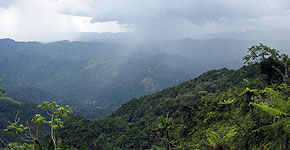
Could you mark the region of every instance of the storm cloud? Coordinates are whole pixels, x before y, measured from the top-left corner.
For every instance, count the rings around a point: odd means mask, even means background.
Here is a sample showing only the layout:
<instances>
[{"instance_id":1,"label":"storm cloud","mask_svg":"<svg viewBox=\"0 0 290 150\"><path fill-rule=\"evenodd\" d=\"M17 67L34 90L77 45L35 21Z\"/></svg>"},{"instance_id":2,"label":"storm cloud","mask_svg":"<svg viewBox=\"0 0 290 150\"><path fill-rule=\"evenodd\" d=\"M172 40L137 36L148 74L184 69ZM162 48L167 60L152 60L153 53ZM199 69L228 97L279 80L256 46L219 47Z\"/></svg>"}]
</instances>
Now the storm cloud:
<instances>
[{"instance_id":1,"label":"storm cloud","mask_svg":"<svg viewBox=\"0 0 290 150\"><path fill-rule=\"evenodd\" d=\"M260 31L265 31L268 35L272 35L271 32L275 33L288 34L290 30L290 1L288 0L199 0L145 0L57 0L44 0L47 4L53 5L53 9L47 11L55 17L45 16L38 16L43 18L44 23L48 20L53 23L52 27L56 28L60 25L56 24L62 20L54 20L58 15L87 17L87 20L78 23L85 28L81 30L74 19L65 27L70 29L66 33L81 32L128 32L139 37L176 38L213 38L222 35L226 35L230 38L234 38L237 34ZM25 2L21 0L14 1L0 0L0 8L5 9L9 9L9 7L22 8ZM97 24L101 24L107 22L107 30L99 29L99 26L91 27ZM116 28L110 31L111 26ZM33 3L37 1L27 0ZM272 38L270 37L259 36L265 38ZM38 13L36 9L33 14ZM246 36L251 36L248 34L242 34ZM88 24L84 27L85 22ZM91 26L90 29L86 27ZM243 36L240 38L247 38Z\"/></svg>"}]
</instances>

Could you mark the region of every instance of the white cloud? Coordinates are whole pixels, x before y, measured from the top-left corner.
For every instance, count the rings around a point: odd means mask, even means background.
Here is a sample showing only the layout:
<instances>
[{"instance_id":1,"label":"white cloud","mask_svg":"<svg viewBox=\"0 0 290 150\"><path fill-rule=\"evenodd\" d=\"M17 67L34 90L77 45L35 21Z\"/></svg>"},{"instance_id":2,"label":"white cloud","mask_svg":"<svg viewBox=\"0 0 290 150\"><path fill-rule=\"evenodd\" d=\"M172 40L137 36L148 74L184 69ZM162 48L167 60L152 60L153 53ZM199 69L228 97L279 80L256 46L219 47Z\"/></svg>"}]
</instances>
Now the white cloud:
<instances>
[{"instance_id":1,"label":"white cloud","mask_svg":"<svg viewBox=\"0 0 290 150\"><path fill-rule=\"evenodd\" d=\"M15 36L17 34L16 32L18 21L18 14L16 9L15 8L5 9L0 8L0 21L1 19L0 28L1 31L0 38L2 37Z\"/></svg>"},{"instance_id":2,"label":"white cloud","mask_svg":"<svg viewBox=\"0 0 290 150\"><path fill-rule=\"evenodd\" d=\"M118 21L99 22L91 23L92 17L80 16L68 15L60 14L59 6L57 1L53 2L48 0L22 0L7 8L0 8L0 31L4 31L0 33L0 38L4 38L9 37L18 40L27 40L50 41L66 39L73 39L72 34L70 33L79 32L123 32L127 31L125 23L124 25L119 24Z\"/></svg>"},{"instance_id":3,"label":"white cloud","mask_svg":"<svg viewBox=\"0 0 290 150\"><path fill-rule=\"evenodd\" d=\"M135 29L139 36L152 37L160 36L163 37L172 37L176 38L185 37L199 38L204 37L209 34L213 34L225 32L244 32L252 30L274 29L281 28L285 30L290 30L289 21L290 0L205 0L145 0L59 0L60 5L62 12L67 14L93 16L93 22L104 21L117 21L131 25L134 25Z\"/></svg>"},{"instance_id":4,"label":"white cloud","mask_svg":"<svg viewBox=\"0 0 290 150\"><path fill-rule=\"evenodd\" d=\"M290 30L289 22L290 14L290 0L191 0L111 0L13 0L9 1L5 0L0 0L0 9L2 4L3 5L1 10L6 12L0 14L0 17L5 18L4 23L0 22L0 30L12 22L18 24L8 28L5 34L1 33L0 36L7 35L9 30L10 35L14 35L19 38L26 39L35 36L31 39L37 39L40 37L51 39L65 35L74 32L119 32L134 31L140 37L165 37L182 38L187 37L200 38L219 33L232 33L245 32L255 30L273 30L277 31L277 29ZM14 14L12 18L7 17L7 13ZM12 11L8 13L7 10Z\"/></svg>"}]
</instances>

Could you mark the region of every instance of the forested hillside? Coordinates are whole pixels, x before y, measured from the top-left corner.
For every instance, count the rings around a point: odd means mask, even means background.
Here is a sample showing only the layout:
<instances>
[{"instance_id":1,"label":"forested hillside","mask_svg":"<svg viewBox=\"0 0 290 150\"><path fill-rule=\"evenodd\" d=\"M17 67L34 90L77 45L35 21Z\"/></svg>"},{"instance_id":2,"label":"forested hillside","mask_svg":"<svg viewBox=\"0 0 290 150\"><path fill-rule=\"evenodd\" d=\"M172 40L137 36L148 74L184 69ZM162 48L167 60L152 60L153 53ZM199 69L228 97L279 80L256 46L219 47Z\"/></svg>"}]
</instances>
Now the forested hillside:
<instances>
[{"instance_id":1,"label":"forested hillside","mask_svg":"<svg viewBox=\"0 0 290 150\"><path fill-rule=\"evenodd\" d=\"M192 77L198 74L197 70L201 70L201 67L195 66L193 61L180 56L174 55L159 54L149 58L136 58L116 57L104 59L96 59L80 61L75 61L68 59L57 60L52 58L36 54L21 56L15 59L0 62L0 70L5 80L3 82L7 84L5 88L7 96L9 96L35 103L40 103L43 101L55 100L59 102L72 105L76 109L81 111L78 113L89 118L104 117L111 112L128 99L133 97L137 97L157 91L167 87L175 85ZM90 112L83 112L90 109Z\"/></svg>"},{"instance_id":2,"label":"forested hillside","mask_svg":"<svg viewBox=\"0 0 290 150\"><path fill-rule=\"evenodd\" d=\"M65 127L57 133L65 145L70 145L78 148L99 149L244 149L289 149L289 104L288 100L289 96L289 89L288 82L283 74L287 73L289 60L286 55L279 55L276 50L261 45L251 48L252 55L247 55L244 59L249 64L237 70L232 70L224 69L208 71L195 79L187 81L177 86L165 89L159 92L129 101L107 118L99 120L91 121L78 116L71 117L71 119L66 121Z\"/></svg>"},{"instance_id":3,"label":"forested hillside","mask_svg":"<svg viewBox=\"0 0 290 150\"><path fill-rule=\"evenodd\" d=\"M157 126L157 116L165 116L169 112L170 117L177 119L182 119L184 124L188 124L188 127L184 128L184 134L188 134L192 127L198 128L203 126L204 124L199 121L199 117L206 118L203 113L208 112L207 103L209 103L211 107L215 106L211 100L204 101L198 92L201 91L208 91L212 93L226 91L232 86L242 84L244 78L253 78L258 72L257 67L253 66L242 68L236 71L225 69L208 71L197 78L183 83L175 87L165 89L159 92L136 99L134 99L124 104L108 118L100 120L92 121L87 120L80 117L72 117L71 120L67 121L64 129L60 131L60 137L62 137L65 144L72 145L78 147L82 145L86 145L92 148L95 146L105 149L131 149L135 148L140 149L149 149L153 145L160 143L162 140L151 133ZM72 141L78 141L78 139L82 141L80 145ZM194 126L197 122L200 126ZM210 108L214 110L219 108ZM78 129L75 131L71 131L74 129ZM187 138L180 135L180 137Z\"/></svg>"},{"instance_id":4,"label":"forested hillside","mask_svg":"<svg viewBox=\"0 0 290 150\"><path fill-rule=\"evenodd\" d=\"M36 104L24 102L13 98L9 97L0 96L0 132L1 130L0 139L1 139L8 142L12 142L21 141L21 140L9 135L9 134L2 131L11 123L8 122L16 122L14 121L19 119L19 123L26 124L26 120L27 121L31 120L32 116L34 116L36 114L42 114L45 116L44 112L43 112L38 109ZM45 130L42 130L42 134L46 133L47 129L43 129ZM1 147L3 147L4 146L2 142L0 142Z\"/></svg>"},{"instance_id":5,"label":"forested hillside","mask_svg":"<svg viewBox=\"0 0 290 150\"><path fill-rule=\"evenodd\" d=\"M0 39L0 70L3 82L8 85L5 88L7 96L39 104L43 101L49 101L53 100L63 104L68 104L75 110L74 112L90 119L105 117L109 114L114 111L122 104L130 99L159 91L165 88L173 86L197 76L203 72L213 68L221 68L227 66L232 68L236 68L241 65L240 56L244 53L243 49L247 48L251 42L240 40L224 40L220 39L204 40L195 40L189 39L165 41L154 41L137 45L127 45L121 42L112 40L103 40L91 42L77 42L61 41L49 43L29 42L19 42L9 39ZM214 57L208 56L209 51Z\"/></svg>"},{"instance_id":6,"label":"forested hillside","mask_svg":"<svg viewBox=\"0 0 290 150\"><path fill-rule=\"evenodd\" d=\"M175 149L185 150L198 149L214 149L218 150L235 149L245 150L246 149L289 149L289 141L290 105L289 100L290 86L288 74L289 70L290 58L285 54L281 54L276 50L261 44L260 45L249 48L248 55L244 56L245 65L241 68L237 70L230 70L226 68L206 72L196 78L152 94L133 99L123 104L121 107L106 118L94 120L88 120L80 116L73 115L63 123L64 127L58 128L56 136L58 147L64 149L102 149L107 150L112 149L145 149L160 150L164 149L168 150ZM48 137L43 143L51 143Z\"/></svg>"}]
</instances>

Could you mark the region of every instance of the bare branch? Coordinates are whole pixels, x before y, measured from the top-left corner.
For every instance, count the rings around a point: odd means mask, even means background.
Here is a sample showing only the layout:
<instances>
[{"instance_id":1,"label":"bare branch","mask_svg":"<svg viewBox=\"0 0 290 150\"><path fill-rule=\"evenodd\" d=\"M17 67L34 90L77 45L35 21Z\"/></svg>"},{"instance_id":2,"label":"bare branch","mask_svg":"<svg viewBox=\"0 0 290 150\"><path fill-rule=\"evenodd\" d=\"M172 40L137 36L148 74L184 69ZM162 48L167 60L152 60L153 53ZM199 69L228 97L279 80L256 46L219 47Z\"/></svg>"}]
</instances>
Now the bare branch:
<instances>
[{"instance_id":1,"label":"bare branch","mask_svg":"<svg viewBox=\"0 0 290 150\"><path fill-rule=\"evenodd\" d=\"M14 149L4 142L5 141L0 138L0 142L2 143L11 150L15 150ZM2 80L1 78L0 81Z\"/></svg>"},{"instance_id":2,"label":"bare branch","mask_svg":"<svg viewBox=\"0 0 290 150\"><path fill-rule=\"evenodd\" d=\"M277 67L274 66L270 66L273 68L282 76L285 83L286 84L288 85L288 72L285 72L285 76ZM288 66L287 64L286 68ZM286 69L285 69L286 71L288 70Z\"/></svg>"},{"instance_id":3,"label":"bare branch","mask_svg":"<svg viewBox=\"0 0 290 150\"><path fill-rule=\"evenodd\" d=\"M20 120L20 117L18 117L19 111L17 111L17 113L15 117L15 121L16 125Z\"/></svg>"},{"instance_id":4,"label":"bare branch","mask_svg":"<svg viewBox=\"0 0 290 150\"><path fill-rule=\"evenodd\" d=\"M30 137L33 139L33 138L29 124L28 120L26 123L27 123L27 127L29 132Z\"/></svg>"},{"instance_id":5,"label":"bare branch","mask_svg":"<svg viewBox=\"0 0 290 150\"><path fill-rule=\"evenodd\" d=\"M29 142L33 142L33 140L30 140L23 137L18 134L18 137L25 141Z\"/></svg>"},{"instance_id":6,"label":"bare branch","mask_svg":"<svg viewBox=\"0 0 290 150\"><path fill-rule=\"evenodd\" d=\"M52 116L52 114L50 114L46 109L46 113L50 116Z\"/></svg>"},{"instance_id":7,"label":"bare branch","mask_svg":"<svg viewBox=\"0 0 290 150\"><path fill-rule=\"evenodd\" d=\"M202 143L206 145L209 149L212 149L217 148L211 145L207 142L204 140L202 140Z\"/></svg>"},{"instance_id":8,"label":"bare branch","mask_svg":"<svg viewBox=\"0 0 290 150\"><path fill-rule=\"evenodd\" d=\"M34 128L35 139L36 138L38 138L38 128L35 121L33 122Z\"/></svg>"},{"instance_id":9,"label":"bare branch","mask_svg":"<svg viewBox=\"0 0 290 150\"><path fill-rule=\"evenodd\" d=\"M283 78L285 78L284 74L276 67L274 66L270 66L273 68L281 75L282 75Z\"/></svg>"},{"instance_id":10,"label":"bare branch","mask_svg":"<svg viewBox=\"0 0 290 150\"><path fill-rule=\"evenodd\" d=\"M29 139L32 138L25 133L22 134L27 138Z\"/></svg>"}]
</instances>

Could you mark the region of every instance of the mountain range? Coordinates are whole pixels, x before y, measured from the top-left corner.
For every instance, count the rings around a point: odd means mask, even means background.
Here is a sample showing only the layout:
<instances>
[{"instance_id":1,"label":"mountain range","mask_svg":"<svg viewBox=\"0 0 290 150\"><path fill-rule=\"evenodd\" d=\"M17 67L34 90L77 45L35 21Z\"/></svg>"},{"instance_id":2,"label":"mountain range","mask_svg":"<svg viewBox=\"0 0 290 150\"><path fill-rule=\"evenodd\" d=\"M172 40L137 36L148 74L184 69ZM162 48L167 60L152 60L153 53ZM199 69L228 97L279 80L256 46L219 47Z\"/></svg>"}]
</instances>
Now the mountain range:
<instances>
[{"instance_id":1,"label":"mountain range","mask_svg":"<svg viewBox=\"0 0 290 150\"><path fill-rule=\"evenodd\" d=\"M239 68L242 64L241 56L245 53L245 51L253 42L241 40L212 39L208 40L198 40L188 39L156 41L144 42L140 44L130 44L114 40L101 40L89 42L83 42L79 41L71 42L65 40L51 43L29 42L18 42L11 39L0 39L0 72L4 82L7 86L5 88L7 96L14 97L25 101L39 104L43 101L57 101L64 104L68 104L73 107L76 113L91 119L104 117L114 111L122 104L132 98L138 97L158 91L168 87L174 86L182 82L193 78L210 69L226 67L233 68Z\"/></svg>"}]
</instances>

